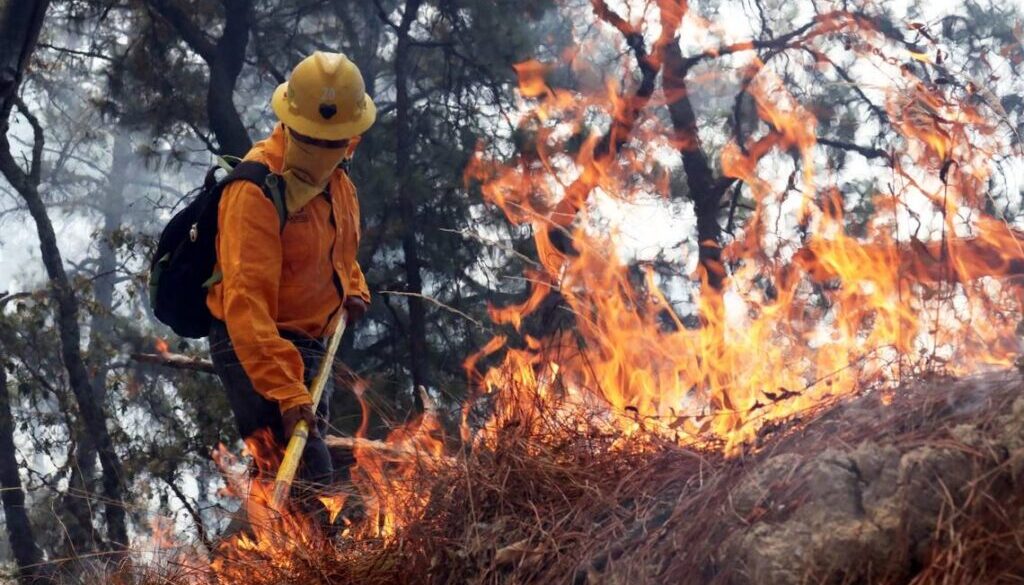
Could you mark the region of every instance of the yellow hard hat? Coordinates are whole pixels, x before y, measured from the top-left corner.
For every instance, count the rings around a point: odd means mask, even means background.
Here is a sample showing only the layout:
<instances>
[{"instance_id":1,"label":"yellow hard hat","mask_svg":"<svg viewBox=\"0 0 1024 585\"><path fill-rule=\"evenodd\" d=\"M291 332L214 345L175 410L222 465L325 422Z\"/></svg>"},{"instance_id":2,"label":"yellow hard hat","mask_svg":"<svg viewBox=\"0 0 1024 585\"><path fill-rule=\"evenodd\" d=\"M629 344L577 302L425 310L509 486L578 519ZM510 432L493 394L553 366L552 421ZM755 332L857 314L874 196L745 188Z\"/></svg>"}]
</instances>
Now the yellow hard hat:
<instances>
[{"instance_id":1,"label":"yellow hard hat","mask_svg":"<svg viewBox=\"0 0 1024 585\"><path fill-rule=\"evenodd\" d=\"M288 82L280 84L272 97L272 107L280 121L300 134L323 140L342 140L362 134L374 123L376 116L376 106L366 93L364 80L357 66L343 54L317 51L296 65Z\"/></svg>"}]
</instances>

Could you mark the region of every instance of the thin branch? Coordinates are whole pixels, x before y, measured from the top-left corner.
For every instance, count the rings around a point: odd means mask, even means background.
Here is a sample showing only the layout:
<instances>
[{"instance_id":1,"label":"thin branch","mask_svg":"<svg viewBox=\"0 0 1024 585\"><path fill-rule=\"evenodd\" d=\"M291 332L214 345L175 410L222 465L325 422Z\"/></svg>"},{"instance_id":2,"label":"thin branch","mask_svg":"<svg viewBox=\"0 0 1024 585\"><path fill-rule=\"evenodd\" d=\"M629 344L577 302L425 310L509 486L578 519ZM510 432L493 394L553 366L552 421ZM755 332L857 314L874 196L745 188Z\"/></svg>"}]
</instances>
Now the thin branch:
<instances>
[{"instance_id":1,"label":"thin branch","mask_svg":"<svg viewBox=\"0 0 1024 585\"><path fill-rule=\"evenodd\" d=\"M774 34L771 29L768 20L765 8L761 0L753 0L755 5L758 10L760 18L762 30L763 33L767 33L770 36Z\"/></svg>"},{"instance_id":2,"label":"thin branch","mask_svg":"<svg viewBox=\"0 0 1024 585\"><path fill-rule=\"evenodd\" d=\"M257 58L256 60L259 65L266 69L269 74L273 77L278 84L283 83L287 80L285 74L275 66L269 56L263 48L263 44L259 38L255 38L254 49Z\"/></svg>"},{"instance_id":3,"label":"thin branch","mask_svg":"<svg viewBox=\"0 0 1024 585\"><path fill-rule=\"evenodd\" d=\"M881 123L886 124L889 122L889 117L885 110L873 102L867 95L860 86L845 69L836 63L826 54L811 47L806 46L802 48L809 53L817 60L822 60L828 63L836 72L843 81L847 83L854 92L868 107L871 112L878 118Z\"/></svg>"},{"instance_id":4,"label":"thin branch","mask_svg":"<svg viewBox=\"0 0 1024 585\"><path fill-rule=\"evenodd\" d=\"M750 67L745 69L742 74L742 78L740 87L734 99L732 115L734 123L733 128L733 134L734 140L744 155L748 155L749 153L743 133L742 122L742 111L743 99L752 83L760 72L772 58L782 53L782 50L772 50L765 55L756 66Z\"/></svg>"},{"instance_id":5,"label":"thin branch","mask_svg":"<svg viewBox=\"0 0 1024 585\"><path fill-rule=\"evenodd\" d=\"M681 12L668 15L668 8L663 8L663 31L650 55L644 45L643 35L636 32L634 28L608 8L604 0L592 0L591 4L598 17L610 23L623 34L634 55L641 72L641 81L635 93L623 100L625 111L616 113L609 129L594 148L592 166L599 168L610 163L612 156L625 144L642 109L646 106L654 92L656 79L662 64L661 57L664 47L671 45ZM579 178L571 184L549 217L552 227L566 227L573 221L596 185L600 172L582 172Z\"/></svg>"},{"instance_id":6,"label":"thin branch","mask_svg":"<svg viewBox=\"0 0 1024 585\"><path fill-rule=\"evenodd\" d=\"M186 125L192 130L195 135L206 147L211 152L217 152L217 147L207 134L203 133L191 120L185 120Z\"/></svg>"},{"instance_id":7,"label":"thin branch","mask_svg":"<svg viewBox=\"0 0 1024 585\"><path fill-rule=\"evenodd\" d=\"M62 47L43 42L39 42L36 46L43 48L49 49L60 53L64 53L82 57L101 59L110 62L115 60L111 57L97 52L89 51L85 51Z\"/></svg>"},{"instance_id":8,"label":"thin branch","mask_svg":"<svg viewBox=\"0 0 1024 585\"><path fill-rule=\"evenodd\" d=\"M455 234L467 239L472 239L485 245L494 247L516 257L535 268L540 268L541 266L539 262L523 253L516 250L510 245L503 244L495 240L488 239L466 228L457 230L448 228L440 228L440 231Z\"/></svg>"},{"instance_id":9,"label":"thin branch","mask_svg":"<svg viewBox=\"0 0 1024 585\"><path fill-rule=\"evenodd\" d=\"M374 4L377 9L380 20L388 26L396 31L399 31L399 26L390 20L385 11L380 1L381 0L373 0Z\"/></svg>"},{"instance_id":10,"label":"thin branch","mask_svg":"<svg viewBox=\"0 0 1024 585\"><path fill-rule=\"evenodd\" d=\"M686 73L694 66L706 60L714 59L741 52L765 49L778 50L793 48L802 48L803 44L811 38L835 31L843 27L843 20L850 16L846 11L836 11L816 16L806 23L795 29L774 38L746 40L714 48L707 49L702 52L683 59L680 64L681 69L680 73ZM805 37L801 36L820 25L820 29Z\"/></svg>"},{"instance_id":11,"label":"thin branch","mask_svg":"<svg viewBox=\"0 0 1024 585\"><path fill-rule=\"evenodd\" d=\"M175 369L201 372L214 373L214 368L212 362L203 359L190 357L180 354L166 352L157 354L135 353L130 354L130 359L137 362L158 365Z\"/></svg>"},{"instance_id":12,"label":"thin branch","mask_svg":"<svg viewBox=\"0 0 1024 585\"><path fill-rule=\"evenodd\" d=\"M0 310L8 303L17 300L32 297L35 293L22 291L24 292L18 292L12 293L4 292L0 293Z\"/></svg>"},{"instance_id":13,"label":"thin branch","mask_svg":"<svg viewBox=\"0 0 1024 585\"><path fill-rule=\"evenodd\" d=\"M176 30L189 47L199 55L207 64L211 64L216 58L216 49L215 45L202 29L197 26L186 13L171 0L149 0L149 4L162 16L164 20Z\"/></svg>"},{"instance_id":14,"label":"thin branch","mask_svg":"<svg viewBox=\"0 0 1024 585\"><path fill-rule=\"evenodd\" d=\"M41 181L42 152L45 142L43 129L38 119L29 109L27 105L20 96L14 95L13 100L15 105L31 126L33 131L33 139L32 156L28 173L28 178L34 185L38 185Z\"/></svg>"},{"instance_id":15,"label":"thin branch","mask_svg":"<svg viewBox=\"0 0 1024 585\"><path fill-rule=\"evenodd\" d=\"M737 181L735 185L732 195L728 215L727 223L724 231L730 235L734 235L734 225L735 213L739 204L739 200L744 182Z\"/></svg>"},{"instance_id":16,"label":"thin branch","mask_svg":"<svg viewBox=\"0 0 1024 585\"><path fill-rule=\"evenodd\" d=\"M471 322L478 327L484 328L484 325L478 320L458 309L446 304L439 300L430 296L416 293L386 290L380 290L378 294L420 298L426 300L439 307L462 317Z\"/></svg>"},{"instance_id":17,"label":"thin branch","mask_svg":"<svg viewBox=\"0 0 1024 585\"><path fill-rule=\"evenodd\" d=\"M205 525L199 512L189 501L185 495L171 478L163 477L165 482L182 504L192 519L200 539L207 550L212 552L214 549L213 543L209 538Z\"/></svg>"},{"instance_id":18,"label":"thin branch","mask_svg":"<svg viewBox=\"0 0 1024 585\"><path fill-rule=\"evenodd\" d=\"M627 39L631 36L637 33L636 29L629 23L616 13L609 8L604 0L592 0L591 5L597 17L615 27Z\"/></svg>"},{"instance_id":19,"label":"thin branch","mask_svg":"<svg viewBox=\"0 0 1024 585\"><path fill-rule=\"evenodd\" d=\"M864 157L870 159L880 158L885 160L891 165L892 159L889 153L878 148L862 146L857 144L822 137L818 137L817 142L822 145L841 150L858 153Z\"/></svg>"}]
</instances>

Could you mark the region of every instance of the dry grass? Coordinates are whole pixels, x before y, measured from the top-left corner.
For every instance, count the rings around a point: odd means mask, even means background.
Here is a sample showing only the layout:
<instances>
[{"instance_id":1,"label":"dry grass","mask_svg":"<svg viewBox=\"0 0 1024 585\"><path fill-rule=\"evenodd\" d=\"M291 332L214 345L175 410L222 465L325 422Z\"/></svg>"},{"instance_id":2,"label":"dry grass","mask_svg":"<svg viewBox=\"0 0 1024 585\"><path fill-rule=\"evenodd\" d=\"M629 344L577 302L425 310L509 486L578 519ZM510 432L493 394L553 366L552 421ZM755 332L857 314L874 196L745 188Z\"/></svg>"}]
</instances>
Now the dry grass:
<instances>
[{"instance_id":1,"label":"dry grass","mask_svg":"<svg viewBox=\"0 0 1024 585\"><path fill-rule=\"evenodd\" d=\"M938 379L908 387L887 407L873 393L804 414L802 419L764 431L759 445L743 456L728 459L711 450L688 449L654 439L621 445L614 437L597 433L537 434L524 424L506 424L496 448L459 452L450 467L415 478L417 491L430 494L427 509L390 539L359 539L319 545L283 564L247 557L248 583L412 584L499 583L796 583L979 584L1024 583L1024 428L1017 429L1022 444L1006 444L1006 421L1015 404L1024 412L1020 379L1014 374L959 383ZM897 528L885 532L888 558L858 558L859 549L838 552L837 561L824 564L808 558L801 576L756 577L750 556L733 554L737 535L791 525L822 491L801 482L797 466L789 475L765 484L765 500L739 516L733 498L754 473L787 455L814 462L816 457L876 444L907 452L925 447L935 452L962 454L966 484L937 474L926 481L942 502L934 518L908 504ZM176 571L164 567L160 575L134 576L131 583L192 583L213 578L182 566ZM914 532L914 525L929 522L924 539Z\"/></svg>"}]
</instances>

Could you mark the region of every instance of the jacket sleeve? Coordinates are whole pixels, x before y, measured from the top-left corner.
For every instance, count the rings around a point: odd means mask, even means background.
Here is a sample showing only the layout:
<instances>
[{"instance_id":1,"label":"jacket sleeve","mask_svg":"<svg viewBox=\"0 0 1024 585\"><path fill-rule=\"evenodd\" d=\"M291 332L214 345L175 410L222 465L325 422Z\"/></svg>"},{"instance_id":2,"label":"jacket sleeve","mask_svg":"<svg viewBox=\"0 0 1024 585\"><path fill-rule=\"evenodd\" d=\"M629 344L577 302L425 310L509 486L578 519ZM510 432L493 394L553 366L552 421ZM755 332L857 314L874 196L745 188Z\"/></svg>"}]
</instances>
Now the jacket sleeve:
<instances>
[{"instance_id":1,"label":"jacket sleeve","mask_svg":"<svg viewBox=\"0 0 1024 585\"><path fill-rule=\"evenodd\" d=\"M282 255L278 213L259 188L249 182L237 181L226 188L219 206L217 249L218 261L222 274L224 320L237 356L257 392L268 400L278 402L282 411L295 406L311 403L311 398L303 383L303 362L297 349L279 334L276 323Z\"/></svg>"},{"instance_id":2,"label":"jacket sleeve","mask_svg":"<svg viewBox=\"0 0 1024 585\"><path fill-rule=\"evenodd\" d=\"M354 296L360 296L368 305L370 302L370 296L367 284L358 261L353 261L352 268L349 280L351 289L354 293Z\"/></svg>"},{"instance_id":3,"label":"jacket sleeve","mask_svg":"<svg viewBox=\"0 0 1024 585\"><path fill-rule=\"evenodd\" d=\"M357 257L360 238L360 213L358 197L353 187L351 204L352 209L354 241L351 266L348 277L348 291L352 291L351 295L361 297L368 305L371 301L368 286L358 261Z\"/></svg>"}]
</instances>

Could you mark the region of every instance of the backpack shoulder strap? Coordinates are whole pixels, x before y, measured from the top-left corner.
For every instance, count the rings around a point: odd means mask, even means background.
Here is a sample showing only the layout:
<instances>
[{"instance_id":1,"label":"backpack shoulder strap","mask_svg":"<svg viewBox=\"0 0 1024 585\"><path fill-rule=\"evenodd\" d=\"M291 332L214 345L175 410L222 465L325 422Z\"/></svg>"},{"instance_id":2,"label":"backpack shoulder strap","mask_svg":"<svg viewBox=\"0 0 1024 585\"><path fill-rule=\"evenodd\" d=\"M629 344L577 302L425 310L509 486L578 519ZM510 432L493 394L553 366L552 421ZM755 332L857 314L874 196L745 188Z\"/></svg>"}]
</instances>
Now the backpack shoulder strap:
<instances>
[{"instance_id":1,"label":"backpack shoulder strap","mask_svg":"<svg viewBox=\"0 0 1024 585\"><path fill-rule=\"evenodd\" d=\"M222 181L222 187L231 181L242 180L251 182L259 186L265 195L272 201L278 214L279 220L279 230L283 232L288 216L281 182L279 177L271 172L267 165L255 161L243 160L235 165L230 172Z\"/></svg>"},{"instance_id":2,"label":"backpack shoulder strap","mask_svg":"<svg viewBox=\"0 0 1024 585\"><path fill-rule=\"evenodd\" d=\"M288 216L280 178L271 172L268 166L262 163L224 156L217 158L217 164L207 173L205 188L210 189L215 186L218 199L227 185L234 181L243 180L256 184L267 198L273 203L279 217L279 233L283 232ZM201 285L205 288L209 288L214 284L221 281L223 276L221 270L215 270L211 276ZM210 186L217 168L227 170L228 174L222 179Z\"/></svg>"}]
</instances>

